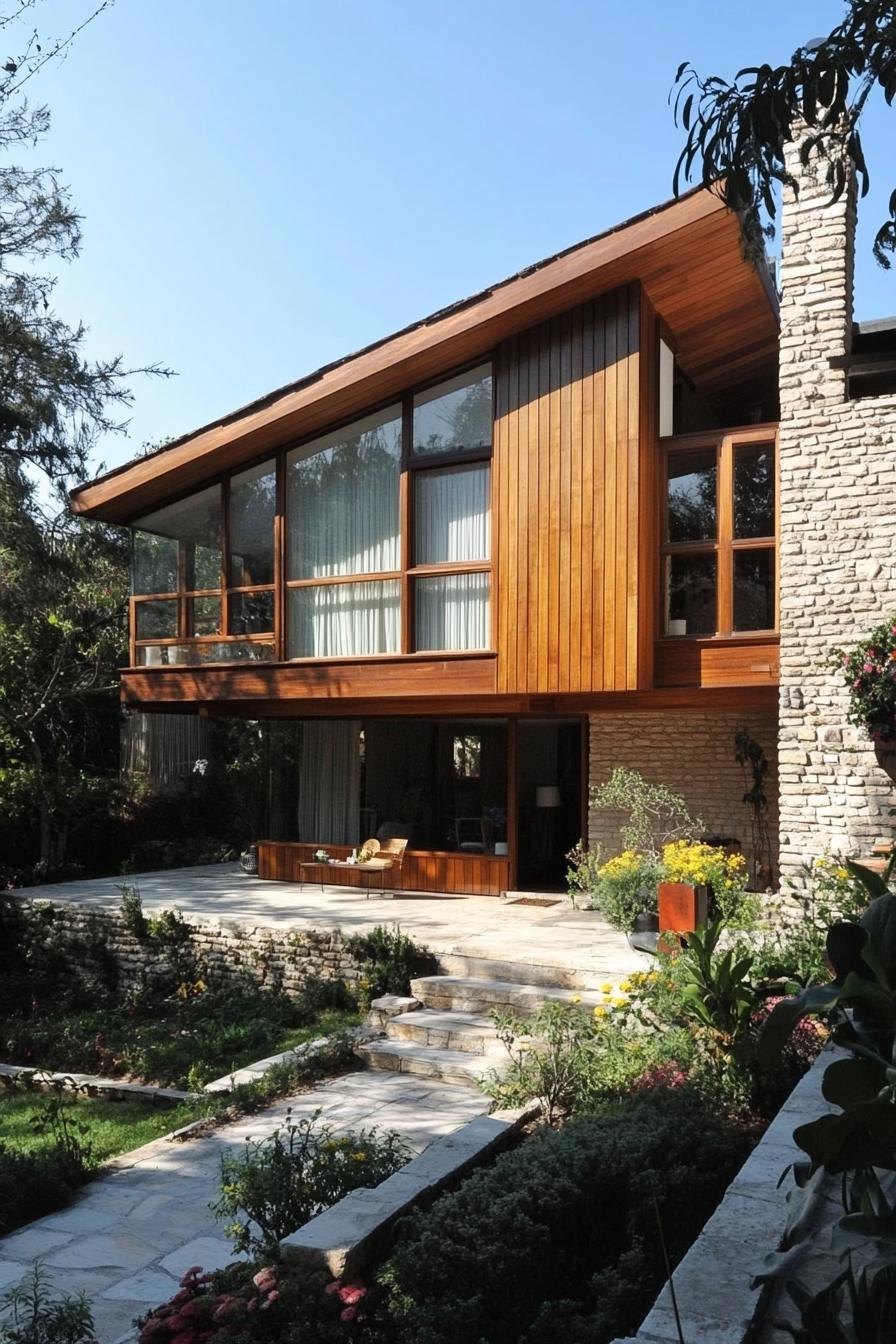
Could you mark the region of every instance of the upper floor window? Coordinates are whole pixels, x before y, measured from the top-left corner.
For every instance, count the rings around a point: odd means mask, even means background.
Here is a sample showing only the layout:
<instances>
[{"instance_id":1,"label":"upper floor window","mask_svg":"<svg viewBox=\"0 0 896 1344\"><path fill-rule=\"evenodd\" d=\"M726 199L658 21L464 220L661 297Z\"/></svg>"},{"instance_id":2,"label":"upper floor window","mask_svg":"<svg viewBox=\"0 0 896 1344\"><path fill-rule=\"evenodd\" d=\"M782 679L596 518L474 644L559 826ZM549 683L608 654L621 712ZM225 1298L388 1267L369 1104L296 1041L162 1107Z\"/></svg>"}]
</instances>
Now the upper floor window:
<instances>
[{"instance_id":1,"label":"upper floor window","mask_svg":"<svg viewBox=\"0 0 896 1344\"><path fill-rule=\"evenodd\" d=\"M766 430L746 430L711 440L706 437L678 445L669 440L665 452L665 480L662 567L665 635L670 636L729 635L777 628L776 453L775 437Z\"/></svg>"},{"instance_id":2,"label":"upper floor window","mask_svg":"<svg viewBox=\"0 0 896 1344\"><path fill-rule=\"evenodd\" d=\"M490 472L492 421L491 366L481 365L245 470L133 523L132 629L135 659L146 664L274 657L275 644L288 659L488 649L491 645ZM278 577L282 568L284 627L281 631ZM281 533L277 531L280 507L285 509Z\"/></svg>"}]
</instances>

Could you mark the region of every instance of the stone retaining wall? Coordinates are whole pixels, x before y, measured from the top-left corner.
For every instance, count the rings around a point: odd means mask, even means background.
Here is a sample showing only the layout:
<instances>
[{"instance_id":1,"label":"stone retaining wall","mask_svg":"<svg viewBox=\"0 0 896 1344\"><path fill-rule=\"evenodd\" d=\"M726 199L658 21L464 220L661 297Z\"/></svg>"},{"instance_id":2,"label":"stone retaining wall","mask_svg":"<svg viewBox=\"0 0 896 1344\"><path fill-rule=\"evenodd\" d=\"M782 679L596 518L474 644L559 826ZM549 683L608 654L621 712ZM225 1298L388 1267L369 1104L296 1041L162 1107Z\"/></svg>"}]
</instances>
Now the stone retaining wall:
<instances>
[{"instance_id":1,"label":"stone retaining wall","mask_svg":"<svg viewBox=\"0 0 896 1344\"><path fill-rule=\"evenodd\" d=\"M769 821L773 868L777 869L778 788L775 755L777 724L774 712L748 711L709 712L696 710L658 713L592 714L590 722L589 783L593 788L606 782L615 765L636 770L652 783L663 784L684 796L690 810L704 821L708 833L739 837L748 860L752 863L750 813L741 799L749 785L735 759L734 736L742 726L763 746L770 765L766 788L770 800ZM592 809L589 813L589 842L600 845L605 858L622 850L619 829L626 819L620 812Z\"/></svg>"},{"instance_id":2,"label":"stone retaining wall","mask_svg":"<svg viewBox=\"0 0 896 1344\"><path fill-rule=\"evenodd\" d=\"M299 992L307 978L349 982L359 979L359 967L346 950L344 935L338 930L284 930L193 918L183 922L183 942L163 942L156 935L138 938L120 913L81 906L32 902L28 907L40 913L54 945L66 955L76 969L108 983L115 982L125 989L178 978L187 980L198 975L212 988L236 983L248 974L267 988L281 987L289 992Z\"/></svg>"}]
</instances>

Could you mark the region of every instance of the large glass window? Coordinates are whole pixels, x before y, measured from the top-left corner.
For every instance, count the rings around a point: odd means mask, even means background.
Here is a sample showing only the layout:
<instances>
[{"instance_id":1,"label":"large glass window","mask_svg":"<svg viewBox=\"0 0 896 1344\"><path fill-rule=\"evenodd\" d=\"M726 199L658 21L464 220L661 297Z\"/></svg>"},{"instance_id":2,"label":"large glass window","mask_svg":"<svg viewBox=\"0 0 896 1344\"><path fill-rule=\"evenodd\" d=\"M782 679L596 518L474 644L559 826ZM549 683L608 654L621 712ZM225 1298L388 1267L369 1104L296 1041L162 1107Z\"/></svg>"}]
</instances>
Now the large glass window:
<instances>
[{"instance_id":1,"label":"large glass window","mask_svg":"<svg viewBox=\"0 0 896 1344\"><path fill-rule=\"evenodd\" d=\"M664 634L673 637L744 633L776 629L776 461L774 440L764 438L760 432L743 431L697 447L668 445L666 460L663 563L664 589Z\"/></svg>"},{"instance_id":2,"label":"large glass window","mask_svg":"<svg viewBox=\"0 0 896 1344\"><path fill-rule=\"evenodd\" d=\"M257 657L324 658L486 650L491 646L490 462L492 431L491 365L483 364L302 444L138 520L133 526L132 658L144 667L222 659L231 647L234 661L250 656L255 642L267 649Z\"/></svg>"},{"instance_id":3,"label":"large glass window","mask_svg":"<svg viewBox=\"0 0 896 1344\"><path fill-rule=\"evenodd\" d=\"M413 400L413 448L416 455L456 453L490 448L492 440L492 382L490 365L484 365L459 375L415 396Z\"/></svg>"}]
</instances>

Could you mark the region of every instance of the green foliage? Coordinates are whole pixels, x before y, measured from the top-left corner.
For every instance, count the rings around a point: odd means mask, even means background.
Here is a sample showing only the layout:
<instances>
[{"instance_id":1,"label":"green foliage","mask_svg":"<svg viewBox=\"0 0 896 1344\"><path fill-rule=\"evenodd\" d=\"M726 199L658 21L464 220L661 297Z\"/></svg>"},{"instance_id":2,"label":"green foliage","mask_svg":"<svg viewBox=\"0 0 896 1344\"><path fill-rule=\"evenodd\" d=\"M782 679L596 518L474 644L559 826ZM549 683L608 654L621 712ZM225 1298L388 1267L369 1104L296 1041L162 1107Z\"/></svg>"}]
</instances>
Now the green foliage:
<instances>
[{"instance_id":1,"label":"green foliage","mask_svg":"<svg viewBox=\"0 0 896 1344\"><path fill-rule=\"evenodd\" d=\"M221 1155L221 1195L211 1207L217 1219L231 1219L227 1228L236 1252L251 1250L277 1259L281 1240L354 1189L374 1187L405 1165L411 1153L395 1131L381 1132L375 1129L336 1135L331 1127L321 1123L319 1110L312 1117L288 1121L283 1129L258 1142L247 1141L243 1156Z\"/></svg>"},{"instance_id":2,"label":"green foliage","mask_svg":"<svg viewBox=\"0 0 896 1344\"><path fill-rule=\"evenodd\" d=\"M4 1143L0 1143L0 1235L4 1235L21 1225L63 1207L69 1203L79 1182L73 1180L69 1164L55 1153L30 1154L11 1151Z\"/></svg>"},{"instance_id":3,"label":"green foliage","mask_svg":"<svg viewBox=\"0 0 896 1344\"><path fill-rule=\"evenodd\" d=\"M362 1005L366 1007L374 999L386 994L405 996L409 995L411 978L433 973L436 968L436 960L427 948L418 946L408 937L402 934L397 924L391 929L377 925L370 933L350 936L345 943L347 952L363 968L359 986Z\"/></svg>"},{"instance_id":4,"label":"green foliage","mask_svg":"<svg viewBox=\"0 0 896 1344\"><path fill-rule=\"evenodd\" d=\"M568 865L566 875L567 889L572 905L576 907L580 896L584 896L590 903L596 891L598 882L598 872L601 865L601 849L599 845L591 846L580 840L565 856Z\"/></svg>"},{"instance_id":5,"label":"green foliage","mask_svg":"<svg viewBox=\"0 0 896 1344\"><path fill-rule=\"evenodd\" d=\"M795 1129L793 1138L809 1159L794 1166L796 1187L789 1196L790 1209L783 1253L770 1254L758 1283L783 1277L802 1314L803 1341L852 1340L857 1344L883 1344L893 1319L879 1313L892 1308L896 1278L896 1203L891 1192L896 1155L894 1043L896 1039L896 990L886 974L882 950L866 927L845 925L832 927L829 946L839 965L835 982L810 988L776 1005L765 1025L761 1046L771 1062L806 1015L834 1016L833 1039L851 1053L849 1058L836 1059L826 1068L821 1088L826 1099L836 1108ZM839 1176L844 1215L834 1228L830 1246L846 1268L812 1295L791 1278L813 1254L809 1234L814 1212L827 1195L821 1183L826 1173ZM896 917L896 896L888 893L875 900L864 918L876 932L893 930ZM832 1323L845 1297L853 1312L853 1333L832 1333ZM858 1253L861 1273L854 1272L853 1258Z\"/></svg>"},{"instance_id":6,"label":"green foliage","mask_svg":"<svg viewBox=\"0 0 896 1344\"><path fill-rule=\"evenodd\" d=\"M692 817L684 799L666 786L650 783L637 772L616 766L605 784L590 791L590 807L607 808L627 813L629 820L619 828L625 848L658 858L664 845L674 840L692 837L704 828L701 819Z\"/></svg>"},{"instance_id":7,"label":"green foliage","mask_svg":"<svg viewBox=\"0 0 896 1344\"><path fill-rule=\"evenodd\" d=\"M548 1123L553 1124L566 1115L595 1110L609 1099L621 1096L642 1079L665 1066L686 1067L694 1050L688 1033L672 1027L665 1031L633 1030L627 1016L628 1000L624 994L612 1000L607 994L606 1002L591 1010L574 1003L545 1000L534 1019L521 1019L499 1011L492 1014L498 1034L509 1056L507 1069L489 1074L482 1082L483 1089L499 1106L520 1106L536 1098L542 1102Z\"/></svg>"},{"instance_id":8,"label":"green foliage","mask_svg":"<svg viewBox=\"0 0 896 1344\"><path fill-rule=\"evenodd\" d=\"M841 672L850 694L849 721L865 729L873 742L890 742L896 739L896 618L896 611L883 622L871 630L850 650L836 649L831 664Z\"/></svg>"},{"instance_id":9,"label":"green foliage","mask_svg":"<svg viewBox=\"0 0 896 1344\"><path fill-rule=\"evenodd\" d=\"M676 196L682 183L697 177L707 187L712 187L741 219L746 248L751 255L763 254L763 214L772 220L775 215L774 187L778 183L794 184L785 168L784 151L803 122L814 128L808 147L817 151L825 162L832 201L841 197L847 186L847 164L851 165L865 195L870 180L858 128L868 97L878 89L890 105L896 92L896 69L894 65L893 8L891 0L849 0L844 20L823 39L798 48L787 63L774 67L768 63L740 70L732 83L715 76L700 78L686 61L676 74L675 116L688 135L673 176ZM890 266L888 254L896 250L896 194L889 201L888 217L876 233L872 251L881 266Z\"/></svg>"},{"instance_id":10,"label":"green foliage","mask_svg":"<svg viewBox=\"0 0 896 1344\"><path fill-rule=\"evenodd\" d=\"M0 1344L91 1344L94 1339L93 1320L86 1295L83 1291L75 1296L66 1295L60 1298L52 1296L49 1276L41 1265L37 1262L22 1281L8 1290L0 1300Z\"/></svg>"},{"instance_id":11,"label":"green foliage","mask_svg":"<svg viewBox=\"0 0 896 1344\"><path fill-rule=\"evenodd\" d=\"M662 875L661 865L652 853L644 853L628 849L610 859L598 869L593 904L616 929L630 930L637 915L643 912L657 912L657 885Z\"/></svg>"},{"instance_id":12,"label":"green foliage","mask_svg":"<svg viewBox=\"0 0 896 1344\"><path fill-rule=\"evenodd\" d=\"M708 1059L721 1075L735 1075L746 1066L751 1045L751 1020L756 1004L756 994L750 979L754 960L750 954L741 955L734 949L719 951L719 940L725 926L719 920L688 936L687 945L679 956L678 981L682 1009Z\"/></svg>"},{"instance_id":13,"label":"green foliage","mask_svg":"<svg viewBox=\"0 0 896 1344\"><path fill-rule=\"evenodd\" d=\"M125 929L140 942L146 941L148 934L148 922L143 909L141 896L137 884L123 883L118 887L121 895L121 911L122 919Z\"/></svg>"},{"instance_id":14,"label":"green foliage","mask_svg":"<svg viewBox=\"0 0 896 1344\"><path fill-rule=\"evenodd\" d=\"M485 1170L475 1173L456 1191L399 1226L398 1244L381 1277L387 1296L383 1311L397 1344L466 1344L486 1339L491 1344L537 1344L572 1339L602 1344L633 1330L665 1279L653 1201L657 1199L673 1263L680 1258L745 1156L752 1138L712 1113L688 1088L636 1096L605 1115L574 1118L559 1131L543 1130Z\"/></svg>"},{"instance_id":15,"label":"green foliage","mask_svg":"<svg viewBox=\"0 0 896 1344\"><path fill-rule=\"evenodd\" d=\"M751 848L753 859L753 869L752 876L754 888L758 890L770 886L773 879L771 839L768 818L769 801L766 789L766 781L769 765L764 749L752 736L746 728L742 727L735 732L735 759L742 768L747 786L741 800L750 809L751 833Z\"/></svg>"}]
</instances>

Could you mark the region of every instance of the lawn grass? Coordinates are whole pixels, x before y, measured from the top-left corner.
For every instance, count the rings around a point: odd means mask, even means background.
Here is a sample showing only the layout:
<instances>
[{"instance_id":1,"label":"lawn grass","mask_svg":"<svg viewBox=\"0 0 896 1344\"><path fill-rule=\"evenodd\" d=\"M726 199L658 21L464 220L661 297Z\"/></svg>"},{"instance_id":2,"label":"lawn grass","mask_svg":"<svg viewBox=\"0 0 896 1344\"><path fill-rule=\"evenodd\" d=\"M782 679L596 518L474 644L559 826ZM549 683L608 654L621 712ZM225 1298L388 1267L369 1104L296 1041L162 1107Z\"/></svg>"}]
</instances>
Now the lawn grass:
<instances>
[{"instance_id":1,"label":"lawn grass","mask_svg":"<svg viewBox=\"0 0 896 1344\"><path fill-rule=\"evenodd\" d=\"M202 1112L202 1103L186 1103L175 1108L150 1105L133 1101L116 1102L102 1099L65 1097L67 1115L73 1125L85 1129L79 1140L90 1149L94 1161L101 1162L161 1137ZM0 1143L16 1152L32 1154L53 1153L56 1148L54 1136L48 1128L40 1132L34 1126L47 1113L48 1094L40 1092L19 1092L0 1098Z\"/></svg>"}]
</instances>

